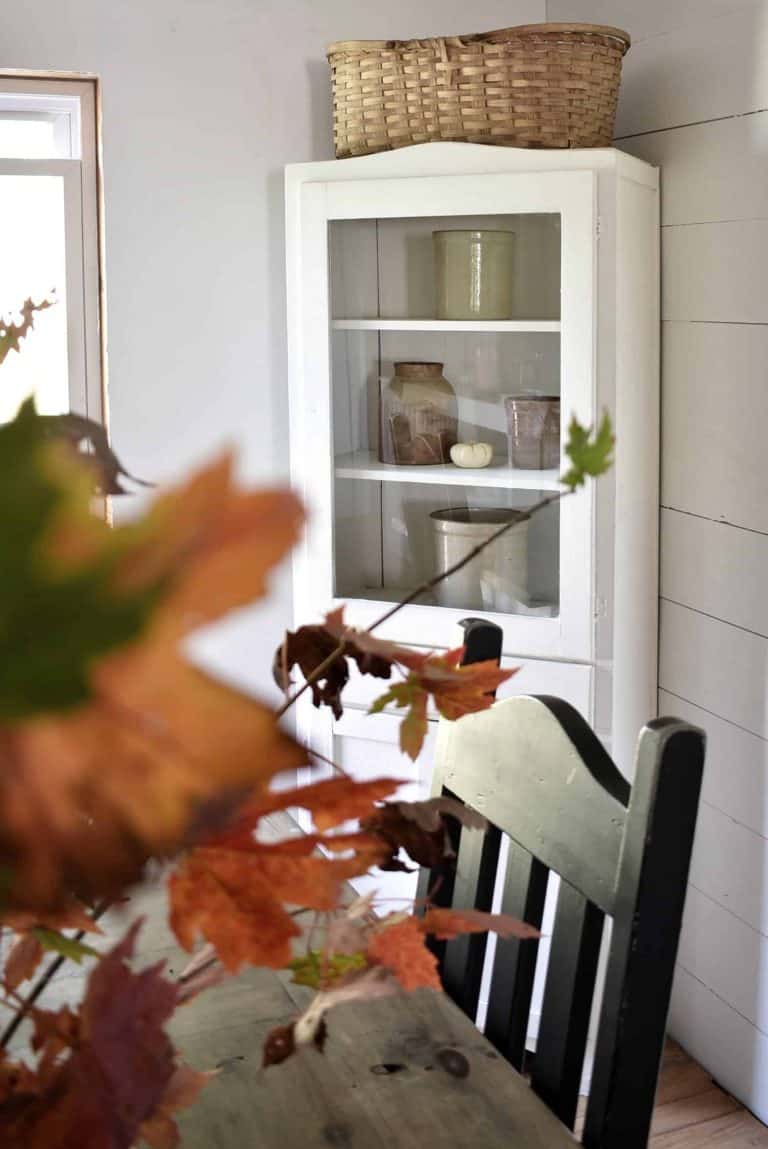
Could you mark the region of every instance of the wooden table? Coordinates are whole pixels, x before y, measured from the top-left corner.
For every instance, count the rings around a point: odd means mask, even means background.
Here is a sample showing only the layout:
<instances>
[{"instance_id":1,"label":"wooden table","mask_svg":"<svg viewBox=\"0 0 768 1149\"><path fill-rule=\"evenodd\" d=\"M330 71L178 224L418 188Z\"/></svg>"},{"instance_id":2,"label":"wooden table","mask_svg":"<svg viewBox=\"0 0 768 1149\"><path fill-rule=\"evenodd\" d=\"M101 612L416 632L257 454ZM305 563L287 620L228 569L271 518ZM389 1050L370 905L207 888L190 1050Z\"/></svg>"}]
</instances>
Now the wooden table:
<instances>
[{"instance_id":1,"label":"wooden table","mask_svg":"<svg viewBox=\"0 0 768 1149\"><path fill-rule=\"evenodd\" d=\"M329 1034L324 1054L305 1048L284 1064L261 1070L262 1046L267 1032L294 1017L312 995L275 973L259 970L207 994L180 1011L172 1029L181 1050L196 1068L219 1068L219 1076L209 1084L195 1107L180 1117L183 1149L395 1149L421 1146L450 1149L573 1149L574 1139L460 1011L442 994L427 990L374 1002L336 1007L328 1016Z\"/></svg>"}]
</instances>

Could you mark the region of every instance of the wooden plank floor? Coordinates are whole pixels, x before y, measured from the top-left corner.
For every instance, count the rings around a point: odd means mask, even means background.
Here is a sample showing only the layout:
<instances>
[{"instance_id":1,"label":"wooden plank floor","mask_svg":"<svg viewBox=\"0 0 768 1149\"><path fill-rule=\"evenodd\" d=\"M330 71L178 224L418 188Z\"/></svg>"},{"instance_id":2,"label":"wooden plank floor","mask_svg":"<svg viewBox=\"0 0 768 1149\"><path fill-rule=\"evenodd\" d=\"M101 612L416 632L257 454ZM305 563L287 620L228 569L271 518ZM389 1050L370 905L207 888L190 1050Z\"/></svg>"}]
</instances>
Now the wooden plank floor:
<instances>
[{"instance_id":1,"label":"wooden plank floor","mask_svg":"<svg viewBox=\"0 0 768 1149\"><path fill-rule=\"evenodd\" d=\"M677 1043L668 1039L659 1084L649 1149L747 1149L768 1147L768 1129L731 1096L721 1089L704 1069L689 1057ZM581 1102L577 1132L583 1118L584 1103Z\"/></svg>"}]
</instances>

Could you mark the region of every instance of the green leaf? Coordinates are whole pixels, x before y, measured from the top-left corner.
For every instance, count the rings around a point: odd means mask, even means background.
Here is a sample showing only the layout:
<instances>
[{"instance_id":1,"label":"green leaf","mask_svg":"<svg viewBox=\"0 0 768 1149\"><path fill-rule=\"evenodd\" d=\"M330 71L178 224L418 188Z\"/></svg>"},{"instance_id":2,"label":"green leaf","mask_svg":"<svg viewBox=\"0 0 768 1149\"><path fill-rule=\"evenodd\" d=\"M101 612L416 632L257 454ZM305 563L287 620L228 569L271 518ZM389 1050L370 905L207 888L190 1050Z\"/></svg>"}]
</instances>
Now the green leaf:
<instances>
[{"instance_id":1,"label":"green leaf","mask_svg":"<svg viewBox=\"0 0 768 1149\"><path fill-rule=\"evenodd\" d=\"M21 324L17 324L0 316L0 365L11 351L20 352L20 342L22 341L34 327L34 314L54 306L54 300L45 300L37 305L30 298L25 301L20 309L22 318Z\"/></svg>"},{"instance_id":2,"label":"green leaf","mask_svg":"<svg viewBox=\"0 0 768 1149\"><path fill-rule=\"evenodd\" d=\"M365 969L368 963L366 956L363 952L348 954L327 954L321 951L309 950L306 955L297 958L290 962L288 968L293 971L292 981L296 984L303 985L316 989L323 988L351 972Z\"/></svg>"},{"instance_id":3,"label":"green leaf","mask_svg":"<svg viewBox=\"0 0 768 1149\"><path fill-rule=\"evenodd\" d=\"M36 927L30 931L46 950L55 952L80 964L85 957L91 956L100 957L100 952L74 938L67 937L57 931L42 927Z\"/></svg>"},{"instance_id":4,"label":"green leaf","mask_svg":"<svg viewBox=\"0 0 768 1149\"><path fill-rule=\"evenodd\" d=\"M54 467L51 453L61 449L58 444L51 444L47 425L36 413L32 399L23 404L15 420L0 427L0 721L20 720L41 712L75 707L90 696L90 669L97 658L140 634L160 593L159 583L133 592L116 593L113 586L121 548L102 545L92 559L75 566L55 563L46 549L53 528L66 512L79 515L87 523L90 481L75 459L68 468Z\"/></svg>"},{"instance_id":5,"label":"green leaf","mask_svg":"<svg viewBox=\"0 0 768 1149\"><path fill-rule=\"evenodd\" d=\"M391 703L398 707L409 707L413 701L414 685L411 680L413 676L409 674L409 678L402 682L395 683L382 695L377 698L371 705L368 714L380 713Z\"/></svg>"},{"instance_id":6,"label":"green leaf","mask_svg":"<svg viewBox=\"0 0 768 1149\"><path fill-rule=\"evenodd\" d=\"M606 472L613 465L613 451L615 440L609 415L605 411L595 433L591 427L586 428L580 425L575 416L571 419L568 442L565 447L565 453L571 461L571 467L561 478L561 482L573 491L584 484L589 476L596 477Z\"/></svg>"}]
</instances>

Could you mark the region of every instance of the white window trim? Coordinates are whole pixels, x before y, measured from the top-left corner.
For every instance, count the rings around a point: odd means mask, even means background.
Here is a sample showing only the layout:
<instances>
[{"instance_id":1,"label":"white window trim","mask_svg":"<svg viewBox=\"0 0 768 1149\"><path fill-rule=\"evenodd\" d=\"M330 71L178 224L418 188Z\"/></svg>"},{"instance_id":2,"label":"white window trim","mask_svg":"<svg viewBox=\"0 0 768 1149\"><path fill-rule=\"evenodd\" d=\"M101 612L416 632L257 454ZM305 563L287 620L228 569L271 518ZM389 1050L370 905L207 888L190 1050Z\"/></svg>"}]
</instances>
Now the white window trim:
<instances>
[{"instance_id":1,"label":"white window trim","mask_svg":"<svg viewBox=\"0 0 768 1149\"><path fill-rule=\"evenodd\" d=\"M62 176L64 180L67 263L68 344L71 409L108 426L102 163L100 134L101 106L98 78L89 76L0 70L0 111L45 113L61 117L68 130L67 146L71 159L0 159L0 173Z\"/></svg>"}]
</instances>

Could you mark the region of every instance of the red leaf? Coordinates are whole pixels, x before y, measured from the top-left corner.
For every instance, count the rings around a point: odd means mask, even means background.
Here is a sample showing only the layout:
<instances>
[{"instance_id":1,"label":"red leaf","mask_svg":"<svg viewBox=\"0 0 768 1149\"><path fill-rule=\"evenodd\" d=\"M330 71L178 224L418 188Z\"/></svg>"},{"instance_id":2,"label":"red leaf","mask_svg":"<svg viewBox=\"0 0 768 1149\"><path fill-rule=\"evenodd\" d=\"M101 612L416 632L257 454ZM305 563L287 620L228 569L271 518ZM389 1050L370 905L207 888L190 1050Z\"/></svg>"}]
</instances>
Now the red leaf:
<instances>
[{"instance_id":1,"label":"red leaf","mask_svg":"<svg viewBox=\"0 0 768 1149\"><path fill-rule=\"evenodd\" d=\"M177 987L161 976L162 963L134 974L125 963L133 954L139 921L128 932L123 940L99 962L89 977L79 1021L65 1010L55 1014L39 1012L35 1015L36 1041L47 1067L45 1075L37 1080L40 1092L27 1094L23 1104L0 1108L0 1142L7 1149L131 1149L143 1124L161 1108L177 1068L174 1050L162 1027L177 1005ZM67 1060L56 1062L56 1053L71 1047Z\"/></svg>"},{"instance_id":2,"label":"red leaf","mask_svg":"<svg viewBox=\"0 0 768 1149\"><path fill-rule=\"evenodd\" d=\"M428 830L404 813L402 803L385 803L360 823L362 830L380 837L387 846L388 858L379 862L380 868L386 870L404 869L403 864L396 859L401 847L414 862L431 869L440 865L446 858L454 856L441 819L435 829Z\"/></svg>"},{"instance_id":3,"label":"red leaf","mask_svg":"<svg viewBox=\"0 0 768 1149\"><path fill-rule=\"evenodd\" d=\"M416 919L410 916L402 920L396 915L398 919L390 926L385 918L380 927L371 932L366 953L371 961L389 969L402 987L408 991L423 987L441 990L441 985L437 971L437 959L426 947L424 933Z\"/></svg>"},{"instance_id":4,"label":"red leaf","mask_svg":"<svg viewBox=\"0 0 768 1149\"><path fill-rule=\"evenodd\" d=\"M180 1110L188 1107L194 1103L202 1089L214 1074L196 1071L182 1063L174 1072L168 1083L166 1090L159 1107L150 1119L144 1122L140 1129L140 1138L153 1149L174 1149L180 1142L180 1132L172 1115Z\"/></svg>"},{"instance_id":5,"label":"red leaf","mask_svg":"<svg viewBox=\"0 0 768 1149\"><path fill-rule=\"evenodd\" d=\"M40 941L32 934L21 934L16 937L7 956L3 972L3 979L7 989L14 990L24 981L31 977L42 959L44 951Z\"/></svg>"},{"instance_id":6,"label":"red leaf","mask_svg":"<svg viewBox=\"0 0 768 1149\"><path fill-rule=\"evenodd\" d=\"M454 910L434 907L429 909L419 921L422 931L441 940L449 940L464 934L493 931L503 938L514 937L522 939L540 938L540 931L525 922L506 914L493 914L476 910Z\"/></svg>"}]
</instances>

